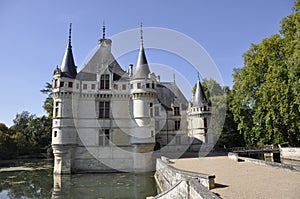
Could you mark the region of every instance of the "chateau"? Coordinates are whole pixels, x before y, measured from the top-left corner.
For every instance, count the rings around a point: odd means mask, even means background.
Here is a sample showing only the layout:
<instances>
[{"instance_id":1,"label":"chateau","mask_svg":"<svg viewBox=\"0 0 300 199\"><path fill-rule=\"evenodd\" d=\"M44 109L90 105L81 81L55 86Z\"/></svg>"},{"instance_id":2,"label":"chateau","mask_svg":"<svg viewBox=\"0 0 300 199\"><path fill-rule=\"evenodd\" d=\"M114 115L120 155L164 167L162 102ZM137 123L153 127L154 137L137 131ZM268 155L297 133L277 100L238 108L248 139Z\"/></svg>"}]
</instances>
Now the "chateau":
<instances>
[{"instance_id":1,"label":"chateau","mask_svg":"<svg viewBox=\"0 0 300 199\"><path fill-rule=\"evenodd\" d=\"M97 49L79 73L74 60L71 43L71 24L70 26L68 44L60 67L56 68L53 74L53 118L52 145L55 158L54 169L54 174L65 174L85 172L110 172L115 171L138 172L151 171L154 158L160 155L170 156L174 153L183 153L187 151L197 151L201 145L212 143L211 116L211 108L206 98L199 79L197 83L196 91L191 101L188 101L174 82L160 82L160 76L151 72L147 60L143 42L143 35L141 26L140 47L135 67L129 65L127 72L118 63L111 51L112 40L105 38L105 27L103 27L103 37L99 39Z\"/></svg>"}]
</instances>

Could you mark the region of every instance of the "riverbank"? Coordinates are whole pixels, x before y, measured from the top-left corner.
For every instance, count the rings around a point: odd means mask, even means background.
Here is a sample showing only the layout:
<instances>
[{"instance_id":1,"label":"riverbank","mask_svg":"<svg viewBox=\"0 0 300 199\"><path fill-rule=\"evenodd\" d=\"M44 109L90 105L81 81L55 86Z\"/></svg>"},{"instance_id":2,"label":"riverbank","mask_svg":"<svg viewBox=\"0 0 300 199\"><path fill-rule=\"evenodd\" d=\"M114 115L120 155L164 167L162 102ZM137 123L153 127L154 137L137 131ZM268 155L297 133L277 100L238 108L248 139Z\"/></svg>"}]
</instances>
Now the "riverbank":
<instances>
[{"instance_id":1,"label":"riverbank","mask_svg":"<svg viewBox=\"0 0 300 199\"><path fill-rule=\"evenodd\" d=\"M174 161L173 167L183 170L202 173L209 173L215 175L215 188L211 189L211 191L217 194L222 198L275 198L299 198L300 192L300 172L293 171L286 169L278 168L262 165L255 164L250 162L236 162L225 156L221 157L213 157L197 158L179 159Z\"/></svg>"}]
</instances>

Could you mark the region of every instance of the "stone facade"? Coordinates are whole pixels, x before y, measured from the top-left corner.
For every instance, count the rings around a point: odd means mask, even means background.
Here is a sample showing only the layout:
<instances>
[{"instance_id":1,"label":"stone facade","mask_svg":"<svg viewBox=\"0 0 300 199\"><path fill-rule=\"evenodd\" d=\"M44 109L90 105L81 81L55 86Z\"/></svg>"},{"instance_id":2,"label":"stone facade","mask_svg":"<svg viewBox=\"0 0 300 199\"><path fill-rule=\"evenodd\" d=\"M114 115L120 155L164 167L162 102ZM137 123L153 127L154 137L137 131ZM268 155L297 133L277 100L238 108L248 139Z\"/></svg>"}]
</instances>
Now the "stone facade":
<instances>
[{"instance_id":1,"label":"stone facade","mask_svg":"<svg viewBox=\"0 0 300 199\"><path fill-rule=\"evenodd\" d=\"M117 171L142 172L151 170L153 166L152 161L153 151L158 149L162 152L194 150L202 143L212 143L210 126L211 108L205 97L200 81L197 82L196 92L191 102L188 101L174 82L161 82L159 76L151 72L147 60L143 44L142 31L140 49L136 66L134 72L131 64L128 71L123 70L111 52L112 40L104 38L99 39L98 48L81 71L77 73L77 68L74 61L71 43L71 28L70 26L69 40L63 61L61 66L56 68L53 75L53 120L52 145L55 158L54 173L59 174L64 174L84 172L106 172Z\"/></svg>"}]
</instances>

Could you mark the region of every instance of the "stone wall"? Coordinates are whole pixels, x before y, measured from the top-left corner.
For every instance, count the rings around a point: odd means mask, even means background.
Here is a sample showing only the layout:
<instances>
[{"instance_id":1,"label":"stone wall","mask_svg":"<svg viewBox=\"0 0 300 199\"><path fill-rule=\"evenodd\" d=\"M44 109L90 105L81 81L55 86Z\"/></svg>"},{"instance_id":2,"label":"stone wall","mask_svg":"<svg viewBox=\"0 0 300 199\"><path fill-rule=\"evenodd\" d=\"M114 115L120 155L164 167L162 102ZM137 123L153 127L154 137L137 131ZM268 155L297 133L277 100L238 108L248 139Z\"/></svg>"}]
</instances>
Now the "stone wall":
<instances>
[{"instance_id":1,"label":"stone wall","mask_svg":"<svg viewBox=\"0 0 300 199\"><path fill-rule=\"evenodd\" d=\"M300 148L298 147L299 148L293 147L280 147L280 156L282 159L286 159L300 161Z\"/></svg>"},{"instance_id":2,"label":"stone wall","mask_svg":"<svg viewBox=\"0 0 300 199\"><path fill-rule=\"evenodd\" d=\"M215 186L214 180L215 176L213 175L204 174L180 170L172 166L172 162L168 159L164 157L160 158L162 159L157 159L156 164L156 169L155 178L158 186L162 193L152 198L162 199L177 198L220 198L208 190L211 189Z\"/></svg>"},{"instance_id":3,"label":"stone wall","mask_svg":"<svg viewBox=\"0 0 300 199\"><path fill-rule=\"evenodd\" d=\"M238 154L236 153L231 153L231 151L228 155L229 159L231 159L238 162L249 162L261 165L276 167L281 168L293 170L300 171L300 167L295 165L286 164L275 162L266 161L257 159L250 158L238 156Z\"/></svg>"}]
</instances>

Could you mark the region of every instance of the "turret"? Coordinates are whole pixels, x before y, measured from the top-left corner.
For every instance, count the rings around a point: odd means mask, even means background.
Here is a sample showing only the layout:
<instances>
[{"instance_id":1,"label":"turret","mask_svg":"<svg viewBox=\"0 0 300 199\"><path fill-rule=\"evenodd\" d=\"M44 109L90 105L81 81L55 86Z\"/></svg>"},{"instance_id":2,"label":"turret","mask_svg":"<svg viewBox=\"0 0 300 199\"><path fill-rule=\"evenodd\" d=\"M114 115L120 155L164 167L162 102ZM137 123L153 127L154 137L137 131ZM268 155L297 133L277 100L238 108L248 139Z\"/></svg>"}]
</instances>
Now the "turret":
<instances>
[{"instance_id":1,"label":"turret","mask_svg":"<svg viewBox=\"0 0 300 199\"><path fill-rule=\"evenodd\" d=\"M196 86L196 90L192 100L190 104L189 103L188 118L188 124L189 136L193 137L204 143L207 143L211 141L211 132L210 128L211 112L211 108L205 95L204 90L200 82L200 81L199 77Z\"/></svg>"},{"instance_id":2,"label":"turret","mask_svg":"<svg viewBox=\"0 0 300 199\"><path fill-rule=\"evenodd\" d=\"M54 156L55 156L54 171L55 174L70 173L72 172L73 152L75 147L77 143L77 133L74 124L72 107L73 93L76 82L76 77L77 73L73 55L72 51L71 40L71 25L70 23L69 36L69 40L61 66L56 68L53 75L53 90L52 94L53 98L53 114L52 137L52 145Z\"/></svg>"},{"instance_id":3,"label":"turret","mask_svg":"<svg viewBox=\"0 0 300 199\"><path fill-rule=\"evenodd\" d=\"M130 100L132 113L131 116L133 120L133 125L131 129L131 143L134 147L134 151L136 155L134 159L134 166L136 170L146 171L151 169L151 154L154 148L155 140L155 121L153 115L153 106L157 98L156 81L156 76L150 72L143 44L143 38L142 25L141 30L140 47L136 67L133 75L130 81L131 88L130 93ZM139 154L143 152L143 155Z\"/></svg>"}]
</instances>

